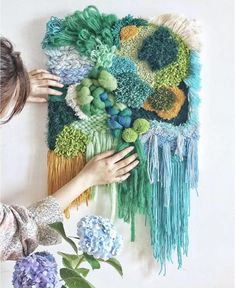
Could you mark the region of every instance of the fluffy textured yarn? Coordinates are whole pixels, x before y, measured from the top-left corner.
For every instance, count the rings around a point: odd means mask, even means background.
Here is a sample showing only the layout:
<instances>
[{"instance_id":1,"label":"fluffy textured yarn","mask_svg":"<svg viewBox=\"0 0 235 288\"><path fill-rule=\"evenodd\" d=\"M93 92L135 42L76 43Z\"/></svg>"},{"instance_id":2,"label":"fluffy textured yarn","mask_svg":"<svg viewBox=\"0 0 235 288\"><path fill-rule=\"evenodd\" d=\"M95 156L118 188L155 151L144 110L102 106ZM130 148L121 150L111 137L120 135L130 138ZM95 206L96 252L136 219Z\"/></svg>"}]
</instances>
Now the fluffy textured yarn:
<instances>
[{"instance_id":1,"label":"fluffy textured yarn","mask_svg":"<svg viewBox=\"0 0 235 288\"><path fill-rule=\"evenodd\" d=\"M143 43L138 53L139 60L146 60L152 71L159 70L168 65L176 60L178 52L178 44L174 37L170 31L170 30L164 27L158 27L153 34L148 37L144 39Z\"/></svg>"},{"instance_id":2,"label":"fluffy textured yarn","mask_svg":"<svg viewBox=\"0 0 235 288\"><path fill-rule=\"evenodd\" d=\"M83 253L86 253L93 256L98 259L108 260L109 259L116 256L120 253L123 243L122 238L112 223L107 219L103 218L99 216L86 216L79 221L77 225L77 235L79 238L78 242L79 246Z\"/></svg>"},{"instance_id":3,"label":"fluffy textured yarn","mask_svg":"<svg viewBox=\"0 0 235 288\"><path fill-rule=\"evenodd\" d=\"M87 144L89 140L88 136L81 131L77 129L76 130L73 126L69 125L70 126L64 126L63 130L62 131L57 137L56 141L55 150L54 150L57 155L62 156L69 158L73 158L81 153L85 153Z\"/></svg>"},{"instance_id":4,"label":"fluffy textured yarn","mask_svg":"<svg viewBox=\"0 0 235 288\"><path fill-rule=\"evenodd\" d=\"M50 253L46 252L37 252L21 259L17 261L14 267L13 278L12 283L14 288L33 288L31 287L40 288L46 288L44 287L53 288L60 288L58 273L57 272L57 265L54 257Z\"/></svg>"}]
</instances>

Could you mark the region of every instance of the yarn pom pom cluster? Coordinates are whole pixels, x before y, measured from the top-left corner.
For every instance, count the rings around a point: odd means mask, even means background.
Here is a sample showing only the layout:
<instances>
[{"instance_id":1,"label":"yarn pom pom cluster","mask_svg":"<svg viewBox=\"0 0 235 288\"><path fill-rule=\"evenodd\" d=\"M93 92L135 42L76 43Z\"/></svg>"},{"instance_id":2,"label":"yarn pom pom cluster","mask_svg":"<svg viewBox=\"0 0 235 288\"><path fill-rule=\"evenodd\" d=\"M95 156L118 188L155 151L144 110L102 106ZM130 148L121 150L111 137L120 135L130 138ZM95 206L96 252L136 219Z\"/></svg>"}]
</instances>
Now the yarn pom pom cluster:
<instances>
[{"instance_id":1,"label":"yarn pom pom cluster","mask_svg":"<svg viewBox=\"0 0 235 288\"><path fill-rule=\"evenodd\" d=\"M69 217L69 208L82 202L96 201L98 194L110 195L111 218L120 218L129 223L131 228L131 240L135 241L135 218L137 214L142 214L150 228L150 234L154 257L161 263L161 270L165 271L167 261L171 261L175 250L177 254L179 267L182 267L182 256L188 254L188 226L191 189L197 189L198 181L198 161L197 150L199 134L199 124L198 115L200 80L200 30L196 22L178 15L166 14L148 20L130 15L120 18L113 14L104 14L92 5L81 11L76 11L62 19L53 16L47 23L45 36L42 42L42 47L48 59L47 64L49 71L59 76L64 85L61 97L49 96L48 129L48 184L49 194L52 194L76 175L90 158L97 154L110 149L120 150L131 145L135 147L140 163L132 172L130 177L125 182L99 187L93 187L74 200L64 213Z\"/></svg>"}]
</instances>

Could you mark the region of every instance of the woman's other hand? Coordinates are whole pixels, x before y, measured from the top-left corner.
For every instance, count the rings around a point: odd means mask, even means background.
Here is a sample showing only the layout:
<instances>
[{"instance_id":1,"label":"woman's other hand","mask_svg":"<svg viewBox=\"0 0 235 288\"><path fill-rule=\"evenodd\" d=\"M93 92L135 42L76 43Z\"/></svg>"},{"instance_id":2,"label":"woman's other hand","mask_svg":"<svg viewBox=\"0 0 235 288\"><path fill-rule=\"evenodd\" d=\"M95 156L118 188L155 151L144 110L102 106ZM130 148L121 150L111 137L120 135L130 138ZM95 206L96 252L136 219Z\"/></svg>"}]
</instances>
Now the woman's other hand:
<instances>
[{"instance_id":1,"label":"woman's other hand","mask_svg":"<svg viewBox=\"0 0 235 288\"><path fill-rule=\"evenodd\" d=\"M130 156L126 157L132 150L133 152L134 147L128 147L120 152L116 153L116 155L114 151L108 151L100 154L92 158L85 166L78 176L85 176L86 181L88 181L90 187L91 186L105 184L125 181L130 175L130 171L137 166L139 162L136 158L137 158L137 154L133 154Z\"/></svg>"},{"instance_id":2,"label":"woman's other hand","mask_svg":"<svg viewBox=\"0 0 235 288\"><path fill-rule=\"evenodd\" d=\"M42 69L36 69L29 72L30 86L30 94L27 100L28 102L32 102L41 103L47 102L48 96L48 94L58 96L62 95L62 92L59 91L55 89L53 89L53 87L57 87L61 88L65 85L59 83L60 78L56 76L51 74L47 71Z\"/></svg>"}]
</instances>

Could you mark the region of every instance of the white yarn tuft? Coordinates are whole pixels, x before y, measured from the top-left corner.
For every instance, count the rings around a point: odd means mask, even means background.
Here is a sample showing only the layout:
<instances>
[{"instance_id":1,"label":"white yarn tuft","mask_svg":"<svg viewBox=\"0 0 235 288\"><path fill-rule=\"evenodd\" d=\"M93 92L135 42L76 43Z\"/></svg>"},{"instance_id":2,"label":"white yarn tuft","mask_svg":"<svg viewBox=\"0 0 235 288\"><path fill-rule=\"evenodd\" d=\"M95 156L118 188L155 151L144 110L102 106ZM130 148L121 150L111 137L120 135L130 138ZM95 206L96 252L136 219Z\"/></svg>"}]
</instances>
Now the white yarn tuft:
<instances>
[{"instance_id":1,"label":"white yarn tuft","mask_svg":"<svg viewBox=\"0 0 235 288\"><path fill-rule=\"evenodd\" d=\"M75 115L79 117L79 118L84 120L88 118L86 114L83 113L78 104L76 101L76 86L77 84L73 85L70 85L68 88L67 93L65 98L67 105L71 107L75 113Z\"/></svg>"},{"instance_id":2,"label":"white yarn tuft","mask_svg":"<svg viewBox=\"0 0 235 288\"><path fill-rule=\"evenodd\" d=\"M154 24L158 25L162 25L167 27L171 29L172 31L180 36L187 46L188 48L193 50L200 51L201 47L200 36L201 32L201 28L197 21L193 19L188 19L183 16L175 14L165 14L158 17L151 18L149 21Z\"/></svg>"}]
</instances>

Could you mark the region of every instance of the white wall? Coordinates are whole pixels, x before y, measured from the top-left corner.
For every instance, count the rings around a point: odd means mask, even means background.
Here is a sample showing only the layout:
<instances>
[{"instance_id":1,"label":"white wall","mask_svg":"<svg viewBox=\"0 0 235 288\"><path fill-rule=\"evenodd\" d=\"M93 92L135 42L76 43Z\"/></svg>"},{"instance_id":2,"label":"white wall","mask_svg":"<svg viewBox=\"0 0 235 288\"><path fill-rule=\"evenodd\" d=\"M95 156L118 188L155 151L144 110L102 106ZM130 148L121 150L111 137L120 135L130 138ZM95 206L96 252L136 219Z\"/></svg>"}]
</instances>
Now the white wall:
<instances>
[{"instance_id":1,"label":"white wall","mask_svg":"<svg viewBox=\"0 0 235 288\"><path fill-rule=\"evenodd\" d=\"M201 114L200 169L200 184L199 188L200 198L192 193L192 204L190 224L190 238L189 257L184 260L183 268L178 272L177 265L168 265L168 271L166 276L158 276L157 270L158 265L153 263L149 242L149 234L140 219L139 232L139 238L136 244L129 243L129 227L120 222L117 224L126 239L125 249L120 258L124 269L124 276L122 280L113 270L108 268L101 271L95 271L92 279L97 288L106 287L166 288L170 287L179 288L229 288L234 287L235 256L234 245L234 168L233 164L234 154L234 96L234 88L232 74L232 63L234 59L232 54L234 50L232 33L234 29L232 0L186 0L142 1L112 0L108 1L48 0L33 1L29 0L2 0L2 34L12 40L20 51L29 69L34 68L44 67L45 59L40 48L40 42L43 36L46 21L52 15L61 17L77 9L82 9L89 4L96 4L102 12L116 12L120 17L130 13L134 15L147 17L158 15L162 13L177 12L200 20L203 26L204 33L203 64L203 82ZM7 125L1 128L1 178L2 202L27 205L46 196L46 183L47 179L46 158L47 151L46 140L47 104L38 105L32 104L26 106L22 113ZM75 223L83 214L90 213L96 208L92 207L83 207L73 213L73 217L65 223L69 230L75 234ZM2 268L2 288L11 287L11 276L13 263L3 263ZM51 251L65 250L66 244L48 249Z\"/></svg>"}]
</instances>

